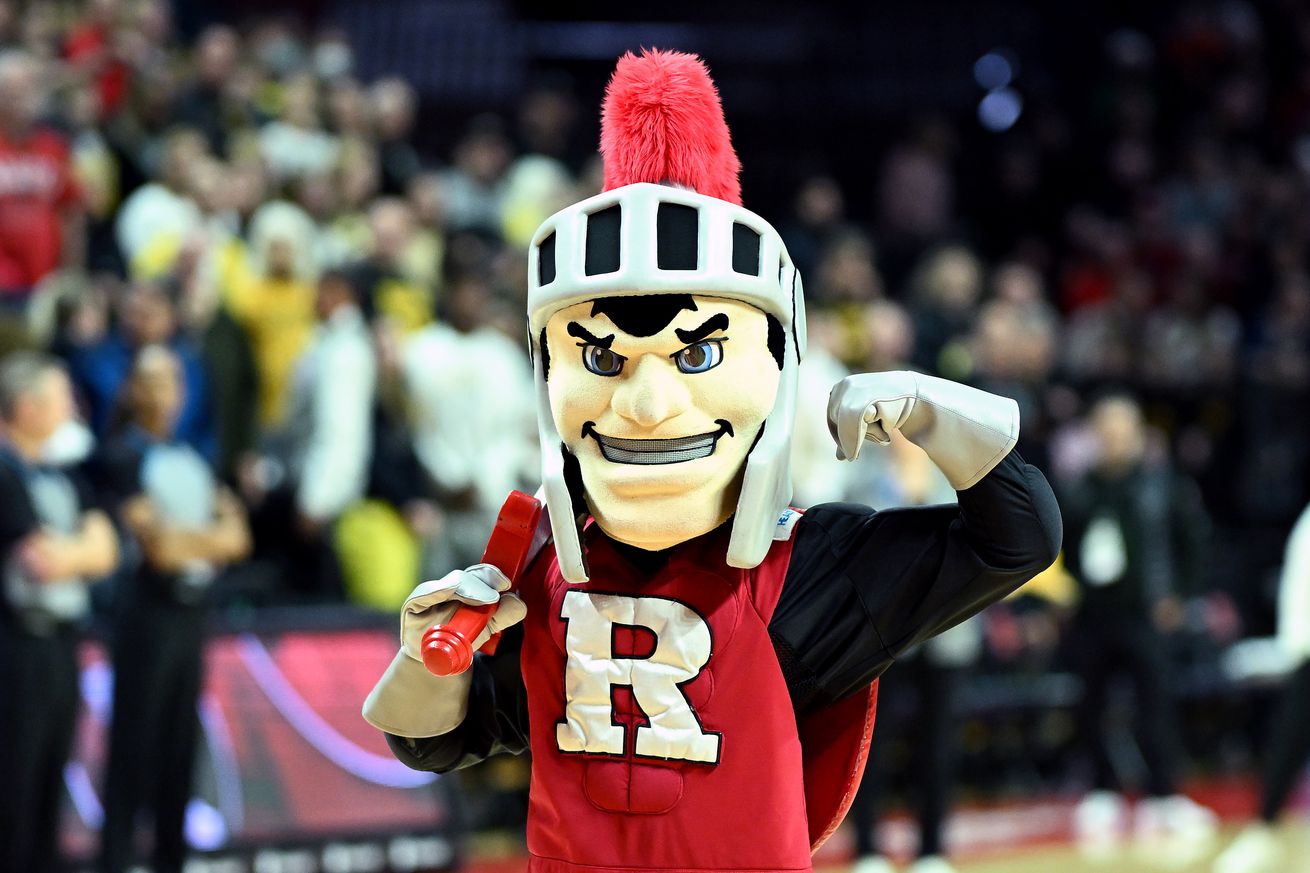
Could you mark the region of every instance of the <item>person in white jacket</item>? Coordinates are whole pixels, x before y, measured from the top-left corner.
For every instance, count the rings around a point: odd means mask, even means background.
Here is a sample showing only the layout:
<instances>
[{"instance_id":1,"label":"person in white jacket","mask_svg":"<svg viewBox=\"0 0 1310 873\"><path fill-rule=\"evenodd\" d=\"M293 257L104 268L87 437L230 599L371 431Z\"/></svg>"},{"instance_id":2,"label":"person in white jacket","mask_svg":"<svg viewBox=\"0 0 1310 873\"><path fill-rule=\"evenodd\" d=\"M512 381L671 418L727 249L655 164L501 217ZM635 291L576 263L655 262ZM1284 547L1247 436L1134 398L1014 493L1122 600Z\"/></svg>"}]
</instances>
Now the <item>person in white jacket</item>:
<instances>
[{"instance_id":1,"label":"person in white jacket","mask_svg":"<svg viewBox=\"0 0 1310 873\"><path fill-rule=\"evenodd\" d=\"M1215 863L1215 873L1269 873L1286 869L1281 844L1274 831L1274 825L1310 759L1310 507L1306 507L1289 537L1280 585L1278 643L1294 665L1267 742L1261 793L1259 820L1245 829Z\"/></svg>"}]
</instances>

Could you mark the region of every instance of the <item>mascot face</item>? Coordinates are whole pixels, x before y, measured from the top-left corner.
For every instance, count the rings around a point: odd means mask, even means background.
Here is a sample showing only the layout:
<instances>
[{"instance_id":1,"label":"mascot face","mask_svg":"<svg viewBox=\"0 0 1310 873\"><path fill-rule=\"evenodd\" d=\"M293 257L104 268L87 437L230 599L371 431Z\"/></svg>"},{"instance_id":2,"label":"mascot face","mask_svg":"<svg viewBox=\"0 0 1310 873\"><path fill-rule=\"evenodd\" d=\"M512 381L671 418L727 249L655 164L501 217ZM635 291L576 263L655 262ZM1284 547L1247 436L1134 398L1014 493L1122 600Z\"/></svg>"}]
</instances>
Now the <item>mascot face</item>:
<instances>
[{"instance_id":1,"label":"mascot face","mask_svg":"<svg viewBox=\"0 0 1310 873\"><path fill-rule=\"evenodd\" d=\"M663 294L607 297L570 306L554 314L546 324L547 383L554 422L565 445L578 462L588 508L604 532L616 540L648 550L665 549L715 529L734 513L744 462L775 402L784 336L779 322L746 303L701 295Z\"/></svg>"}]
</instances>

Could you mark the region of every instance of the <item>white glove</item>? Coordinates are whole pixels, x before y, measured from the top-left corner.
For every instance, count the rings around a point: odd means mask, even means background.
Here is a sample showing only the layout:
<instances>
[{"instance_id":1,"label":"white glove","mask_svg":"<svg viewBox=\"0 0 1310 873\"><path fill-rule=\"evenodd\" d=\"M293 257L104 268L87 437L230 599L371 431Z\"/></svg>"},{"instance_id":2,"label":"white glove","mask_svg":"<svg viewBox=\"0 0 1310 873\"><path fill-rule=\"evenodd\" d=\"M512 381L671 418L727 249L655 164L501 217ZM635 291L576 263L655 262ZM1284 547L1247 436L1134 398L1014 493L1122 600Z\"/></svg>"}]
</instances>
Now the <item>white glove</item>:
<instances>
[{"instance_id":1,"label":"white glove","mask_svg":"<svg viewBox=\"0 0 1310 873\"><path fill-rule=\"evenodd\" d=\"M973 486L1002 460L1016 444L1019 428L1019 411L1016 401L943 379L905 370L852 375L838 382L829 395L828 414L829 429L838 446L837 458L855 460L866 437L885 446L890 443L889 431L900 429L904 436L924 450L958 492Z\"/></svg>"},{"instance_id":2,"label":"white glove","mask_svg":"<svg viewBox=\"0 0 1310 873\"><path fill-rule=\"evenodd\" d=\"M456 676L440 677L429 673L420 658L422 636L430 626L447 621L460 604L482 605L500 602L487 626L474 643L474 649L480 648L491 636L523 620L527 608L516 595L505 593L512 583L501 571L489 564L478 564L467 569L453 571L440 579L425 582L416 587L404 604L401 615L401 649L364 703L363 716L373 726L394 735L415 738L437 736L454 730L466 717L468 695L472 680L472 668Z\"/></svg>"}]
</instances>

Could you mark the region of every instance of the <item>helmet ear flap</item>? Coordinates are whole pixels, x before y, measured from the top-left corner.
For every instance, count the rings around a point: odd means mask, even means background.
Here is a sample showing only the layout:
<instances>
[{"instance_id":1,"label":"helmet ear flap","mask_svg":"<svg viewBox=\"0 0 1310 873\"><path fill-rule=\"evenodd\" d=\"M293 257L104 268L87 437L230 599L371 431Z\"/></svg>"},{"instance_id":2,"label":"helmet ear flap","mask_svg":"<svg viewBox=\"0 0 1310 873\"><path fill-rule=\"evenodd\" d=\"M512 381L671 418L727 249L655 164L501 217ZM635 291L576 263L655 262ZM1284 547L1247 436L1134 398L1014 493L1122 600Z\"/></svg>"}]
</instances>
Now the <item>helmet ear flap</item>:
<instances>
[{"instance_id":1,"label":"helmet ear flap","mask_svg":"<svg viewBox=\"0 0 1310 873\"><path fill-rule=\"evenodd\" d=\"M554 425L545 375L548 364L548 352L543 329L535 361L536 391L539 443L542 448L542 491L545 501L558 563L562 575L571 585L588 581L588 570L581 544L581 523L588 513L583 494L580 470L577 460L565 447ZM551 451L551 446L557 446L559 451Z\"/></svg>"}]
</instances>

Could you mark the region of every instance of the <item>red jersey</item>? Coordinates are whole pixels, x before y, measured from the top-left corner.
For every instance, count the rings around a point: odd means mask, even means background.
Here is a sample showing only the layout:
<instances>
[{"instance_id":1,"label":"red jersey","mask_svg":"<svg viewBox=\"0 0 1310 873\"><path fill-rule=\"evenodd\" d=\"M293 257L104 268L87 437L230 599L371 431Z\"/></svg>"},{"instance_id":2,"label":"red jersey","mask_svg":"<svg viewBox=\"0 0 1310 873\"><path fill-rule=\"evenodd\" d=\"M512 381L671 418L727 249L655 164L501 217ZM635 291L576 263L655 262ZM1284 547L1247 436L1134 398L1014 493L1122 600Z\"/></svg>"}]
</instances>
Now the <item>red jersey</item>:
<instances>
[{"instance_id":1,"label":"red jersey","mask_svg":"<svg viewBox=\"0 0 1310 873\"><path fill-rule=\"evenodd\" d=\"M35 130L24 140L14 141L0 133L0 293L26 292L59 265L62 247L61 211L77 202L78 194L72 174L67 146L59 134L46 130Z\"/></svg>"},{"instance_id":2,"label":"red jersey","mask_svg":"<svg viewBox=\"0 0 1310 873\"><path fill-rule=\"evenodd\" d=\"M657 570L640 569L592 524L584 534L591 580L576 587L564 581L549 551L536 563L518 589L527 606L521 663L528 700L533 765L528 825L529 871L543 873L629 873L637 867L670 871L810 871L811 867L800 742L794 709L768 630L790 560L791 539L777 540L763 564L749 571L726 566L727 532L718 531L676 547Z\"/></svg>"}]
</instances>

